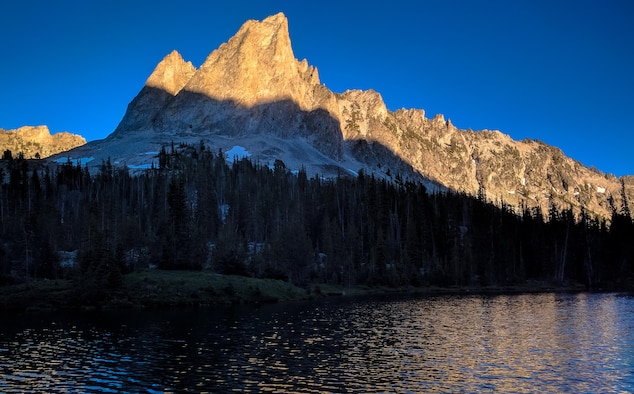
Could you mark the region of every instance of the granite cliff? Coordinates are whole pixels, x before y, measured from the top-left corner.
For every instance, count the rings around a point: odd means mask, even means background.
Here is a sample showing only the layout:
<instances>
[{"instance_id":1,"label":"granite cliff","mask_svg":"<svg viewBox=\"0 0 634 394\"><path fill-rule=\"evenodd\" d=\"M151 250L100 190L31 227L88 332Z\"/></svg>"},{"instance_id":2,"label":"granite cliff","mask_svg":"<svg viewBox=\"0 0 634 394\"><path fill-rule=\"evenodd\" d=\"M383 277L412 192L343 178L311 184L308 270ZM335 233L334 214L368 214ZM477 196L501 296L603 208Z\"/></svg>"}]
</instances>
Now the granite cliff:
<instances>
[{"instance_id":1,"label":"granite cliff","mask_svg":"<svg viewBox=\"0 0 634 394\"><path fill-rule=\"evenodd\" d=\"M499 131L460 130L440 114L428 119L423 110L414 109L388 110L378 92L353 90L335 94L319 82L318 70L305 60L297 61L292 50L287 18L281 13L259 21L247 21L232 38L211 53L198 69L174 51L159 63L113 133L104 140L92 142L71 152L74 157L93 156L95 165L110 156L117 164L126 164L132 168L147 168L155 159L151 154L171 142L205 143L209 147L226 151L237 145L248 151L252 160L265 164L281 158L289 168L306 168L310 175L335 176L343 173L354 174L360 169L378 176L394 179L397 175L422 181L435 190L451 189L513 206L540 207L545 214L552 204L601 216L609 216L613 205L620 206L623 188L627 197L634 200L634 182L629 178L620 179L586 167L566 155L558 148L533 140L515 141Z\"/></svg>"}]
</instances>

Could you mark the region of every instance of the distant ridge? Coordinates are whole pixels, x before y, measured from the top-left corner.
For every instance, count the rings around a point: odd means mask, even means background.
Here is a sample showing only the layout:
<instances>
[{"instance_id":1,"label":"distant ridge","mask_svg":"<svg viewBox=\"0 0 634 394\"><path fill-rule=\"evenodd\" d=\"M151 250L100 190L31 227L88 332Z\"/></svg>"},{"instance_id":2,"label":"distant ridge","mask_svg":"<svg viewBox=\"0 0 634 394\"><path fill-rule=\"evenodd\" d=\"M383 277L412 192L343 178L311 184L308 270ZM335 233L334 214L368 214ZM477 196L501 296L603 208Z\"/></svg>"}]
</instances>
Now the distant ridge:
<instances>
[{"instance_id":1,"label":"distant ridge","mask_svg":"<svg viewBox=\"0 0 634 394\"><path fill-rule=\"evenodd\" d=\"M394 180L397 174L423 182L435 190L450 189L513 207L538 207L545 213L552 206L571 208L578 213L583 209L587 214L608 217L624 196L634 199L634 184L628 176L620 179L587 167L567 156L558 148L533 140L515 141L499 131L460 130L440 114L428 119L422 109L388 110L380 94L374 91L349 90L339 94L331 91L320 82L317 69L294 57L286 17L279 13L260 21L248 20L232 38L211 53L197 70L174 50L160 62L129 106L122 120L113 133L104 140L92 142L71 152L74 157L94 157L95 166L110 156L115 164L147 169L155 158L151 154L172 141L196 144L203 140L209 148L228 150L235 146L243 147L254 161L269 165L277 159L284 161L289 168L305 167L310 175L333 176L340 174L354 174L361 169L369 174Z\"/></svg>"},{"instance_id":2,"label":"distant ridge","mask_svg":"<svg viewBox=\"0 0 634 394\"><path fill-rule=\"evenodd\" d=\"M45 158L58 153L66 151L86 143L86 141L82 136L65 132L59 132L52 135L46 125L40 126L24 126L17 129L11 130L0 129L0 150L3 152L9 149L15 157L22 152L25 158Z\"/></svg>"}]
</instances>

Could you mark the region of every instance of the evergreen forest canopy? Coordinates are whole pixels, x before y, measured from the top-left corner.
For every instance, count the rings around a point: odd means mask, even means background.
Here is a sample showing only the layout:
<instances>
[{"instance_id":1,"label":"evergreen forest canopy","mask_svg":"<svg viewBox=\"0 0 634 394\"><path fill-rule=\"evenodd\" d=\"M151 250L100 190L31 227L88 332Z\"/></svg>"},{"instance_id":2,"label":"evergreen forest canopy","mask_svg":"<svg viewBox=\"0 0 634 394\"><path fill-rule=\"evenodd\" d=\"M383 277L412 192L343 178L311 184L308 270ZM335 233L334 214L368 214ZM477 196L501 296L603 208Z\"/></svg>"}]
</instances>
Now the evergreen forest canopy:
<instances>
[{"instance_id":1,"label":"evergreen forest canopy","mask_svg":"<svg viewBox=\"0 0 634 394\"><path fill-rule=\"evenodd\" d=\"M160 269L211 270L218 273L281 279L303 286L318 282L348 286L358 284L400 286L465 286L518 285L530 280L547 281L554 284L581 283L590 288L631 288L634 271L634 225L626 197L607 222L584 213L574 216L571 209L559 210L553 205L549 212L528 208L516 213L509 205L488 203L484 195L477 198L454 192L428 193L423 185L397 178L394 183L359 172L357 178L341 176L335 179L309 178L304 170L294 173L278 160L272 168L243 159L228 165L223 152L213 153L201 142L200 146L181 145L158 153L158 167L132 175L125 169L104 161L96 175L72 161L52 168L5 152L0 169L2 183L0 198L0 282L7 284L39 278L74 278L82 286L100 289L117 288L126 272L154 267ZM61 251L77 251L76 264L62 264Z\"/></svg>"}]
</instances>

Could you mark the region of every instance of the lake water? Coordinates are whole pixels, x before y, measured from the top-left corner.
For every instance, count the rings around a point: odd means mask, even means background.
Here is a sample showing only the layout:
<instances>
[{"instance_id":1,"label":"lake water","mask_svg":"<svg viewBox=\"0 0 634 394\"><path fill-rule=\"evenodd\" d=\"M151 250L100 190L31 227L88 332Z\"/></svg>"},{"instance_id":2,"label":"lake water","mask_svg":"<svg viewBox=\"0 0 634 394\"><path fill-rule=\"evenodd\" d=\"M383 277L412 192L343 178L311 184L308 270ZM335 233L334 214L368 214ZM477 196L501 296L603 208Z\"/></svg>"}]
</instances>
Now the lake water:
<instances>
[{"instance_id":1,"label":"lake water","mask_svg":"<svg viewBox=\"0 0 634 394\"><path fill-rule=\"evenodd\" d=\"M133 311L68 314L0 315L0 392L248 392L575 392L634 392L634 297L615 294L539 294L531 295L342 298L321 301L233 308L207 308L176 311Z\"/></svg>"}]
</instances>

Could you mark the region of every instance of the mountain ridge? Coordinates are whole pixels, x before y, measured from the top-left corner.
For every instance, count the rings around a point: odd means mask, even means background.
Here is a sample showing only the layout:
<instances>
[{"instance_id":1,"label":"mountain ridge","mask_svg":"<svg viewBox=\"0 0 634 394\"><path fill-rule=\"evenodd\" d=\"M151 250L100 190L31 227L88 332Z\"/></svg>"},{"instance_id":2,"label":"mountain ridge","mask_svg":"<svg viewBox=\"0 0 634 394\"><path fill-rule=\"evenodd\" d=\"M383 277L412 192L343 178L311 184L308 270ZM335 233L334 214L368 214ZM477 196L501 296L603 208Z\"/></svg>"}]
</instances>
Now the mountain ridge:
<instances>
[{"instance_id":1,"label":"mountain ridge","mask_svg":"<svg viewBox=\"0 0 634 394\"><path fill-rule=\"evenodd\" d=\"M75 147L83 145L87 142L82 136L66 132L59 132L52 134L46 125L41 125L37 126L24 126L11 130L0 129L0 151L10 150L14 156L22 153L26 159L35 158L45 158L61 152L67 151Z\"/></svg>"},{"instance_id":2,"label":"mountain ridge","mask_svg":"<svg viewBox=\"0 0 634 394\"><path fill-rule=\"evenodd\" d=\"M380 94L372 90L350 90L340 93L333 93L320 82L317 68L294 58L286 17L280 12L263 20L245 22L235 35L212 52L198 69L173 50L157 66L138 95L132 100L121 122L110 136L70 153L75 156L113 154L115 162L134 166L147 165L148 157L142 153L156 151L171 141L196 143L202 140L211 148L227 150L235 145L244 145L251 153L251 159L268 164L279 158L291 166L305 166L310 174L333 176L342 171L351 173L360 169L390 179L402 172L417 180L516 207L540 207L544 213L553 205L608 217L623 196L634 199L634 188L631 183L586 167L567 156L558 148L533 140L516 141L498 131L459 130L441 114L428 119L422 109L388 110ZM401 159L402 163L396 163L388 158L388 152ZM383 165L382 161L390 161L392 166Z\"/></svg>"}]
</instances>

